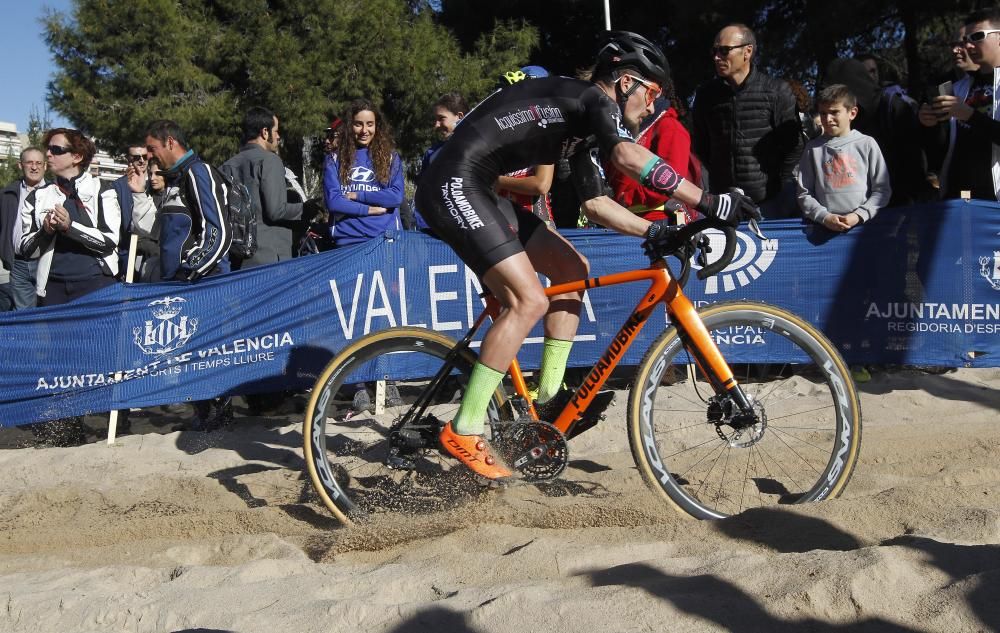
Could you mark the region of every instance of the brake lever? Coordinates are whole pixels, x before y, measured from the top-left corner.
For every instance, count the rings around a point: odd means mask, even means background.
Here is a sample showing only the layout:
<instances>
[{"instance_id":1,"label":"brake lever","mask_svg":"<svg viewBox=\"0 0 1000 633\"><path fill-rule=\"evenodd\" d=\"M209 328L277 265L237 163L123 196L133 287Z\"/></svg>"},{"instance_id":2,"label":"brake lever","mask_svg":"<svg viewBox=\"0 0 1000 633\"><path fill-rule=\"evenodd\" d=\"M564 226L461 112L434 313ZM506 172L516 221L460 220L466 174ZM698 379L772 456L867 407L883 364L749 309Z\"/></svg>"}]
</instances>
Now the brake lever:
<instances>
[{"instance_id":1,"label":"brake lever","mask_svg":"<svg viewBox=\"0 0 1000 633\"><path fill-rule=\"evenodd\" d=\"M748 226L751 231L759 240L763 241L767 239L762 232L756 219L751 217L748 222Z\"/></svg>"},{"instance_id":2,"label":"brake lever","mask_svg":"<svg viewBox=\"0 0 1000 633\"><path fill-rule=\"evenodd\" d=\"M703 233L700 233L697 238L695 244L697 254L696 259L699 266L703 268L708 265L708 254L712 252L712 250L708 236Z\"/></svg>"}]
</instances>

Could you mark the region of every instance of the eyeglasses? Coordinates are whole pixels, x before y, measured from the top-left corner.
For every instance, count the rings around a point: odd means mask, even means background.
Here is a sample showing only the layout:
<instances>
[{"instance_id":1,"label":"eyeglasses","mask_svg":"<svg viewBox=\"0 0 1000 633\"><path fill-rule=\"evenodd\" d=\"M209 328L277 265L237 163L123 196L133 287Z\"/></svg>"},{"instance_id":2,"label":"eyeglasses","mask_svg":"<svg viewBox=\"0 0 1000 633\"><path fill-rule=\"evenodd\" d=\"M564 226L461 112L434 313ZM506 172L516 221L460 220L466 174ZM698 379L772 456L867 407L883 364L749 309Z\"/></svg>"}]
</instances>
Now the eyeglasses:
<instances>
[{"instance_id":1,"label":"eyeglasses","mask_svg":"<svg viewBox=\"0 0 1000 633\"><path fill-rule=\"evenodd\" d=\"M48 152L55 156L60 156L71 152L73 148L56 145L48 145L47 148Z\"/></svg>"},{"instance_id":2,"label":"eyeglasses","mask_svg":"<svg viewBox=\"0 0 1000 633\"><path fill-rule=\"evenodd\" d=\"M143 162L147 162L149 156L145 154L129 154L127 157L127 162L131 164Z\"/></svg>"},{"instance_id":3,"label":"eyeglasses","mask_svg":"<svg viewBox=\"0 0 1000 633\"><path fill-rule=\"evenodd\" d=\"M710 53L712 56L727 57L732 50L752 45L749 43L744 43L744 44L733 46L725 46L721 45L717 46L710 47Z\"/></svg>"},{"instance_id":4,"label":"eyeglasses","mask_svg":"<svg viewBox=\"0 0 1000 633\"><path fill-rule=\"evenodd\" d=\"M661 87L657 84L632 75L627 75L635 81L645 87L646 91L645 98L647 106L651 105L662 93Z\"/></svg>"},{"instance_id":5,"label":"eyeglasses","mask_svg":"<svg viewBox=\"0 0 1000 633\"><path fill-rule=\"evenodd\" d=\"M40 167L44 165L44 161L24 161L21 163L23 166L30 167Z\"/></svg>"},{"instance_id":6,"label":"eyeglasses","mask_svg":"<svg viewBox=\"0 0 1000 633\"><path fill-rule=\"evenodd\" d=\"M966 35L962 39L962 43L978 43L984 41L989 34L996 33L1000 33L1000 29L988 29L986 30L977 31Z\"/></svg>"}]
</instances>

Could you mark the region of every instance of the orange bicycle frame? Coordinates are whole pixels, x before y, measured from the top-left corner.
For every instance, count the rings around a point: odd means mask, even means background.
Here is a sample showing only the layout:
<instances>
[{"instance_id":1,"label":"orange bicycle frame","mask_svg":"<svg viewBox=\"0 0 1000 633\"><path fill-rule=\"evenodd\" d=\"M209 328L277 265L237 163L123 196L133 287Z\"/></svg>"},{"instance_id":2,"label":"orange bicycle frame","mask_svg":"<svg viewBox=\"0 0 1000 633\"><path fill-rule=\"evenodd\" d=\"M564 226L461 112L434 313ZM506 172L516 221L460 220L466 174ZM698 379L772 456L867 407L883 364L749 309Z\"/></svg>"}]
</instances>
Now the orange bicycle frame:
<instances>
[{"instance_id":1,"label":"orange bicycle frame","mask_svg":"<svg viewBox=\"0 0 1000 633\"><path fill-rule=\"evenodd\" d=\"M699 317L694 306L683 293L679 283L671 275L665 263L661 260L649 268L616 273L552 286L545 290L546 297L645 280L650 280L650 286L562 412L551 424L568 436L627 350L637 337L657 306L663 301L671 321L677 328L686 347L692 354L699 370L706 376L717 393L734 390L737 384L730 368ZM530 416L537 420L537 413L528 394L528 388L516 357L509 369L515 392L528 403ZM496 298L490 295L485 309L474 326L475 330L487 317L495 318L501 308Z\"/></svg>"}]
</instances>

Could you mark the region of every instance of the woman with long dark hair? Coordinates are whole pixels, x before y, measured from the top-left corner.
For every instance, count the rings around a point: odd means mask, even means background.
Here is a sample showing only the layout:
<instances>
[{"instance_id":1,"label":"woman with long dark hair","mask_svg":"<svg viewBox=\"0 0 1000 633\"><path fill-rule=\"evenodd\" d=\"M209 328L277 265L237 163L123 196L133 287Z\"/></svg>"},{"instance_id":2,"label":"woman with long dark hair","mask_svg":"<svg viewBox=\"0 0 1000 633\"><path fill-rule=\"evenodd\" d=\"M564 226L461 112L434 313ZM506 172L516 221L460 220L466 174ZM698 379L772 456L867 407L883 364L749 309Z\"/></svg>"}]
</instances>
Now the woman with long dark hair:
<instances>
[{"instance_id":1,"label":"woman with long dark hair","mask_svg":"<svg viewBox=\"0 0 1000 633\"><path fill-rule=\"evenodd\" d=\"M330 213L330 234L336 247L363 242L383 234L390 229L400 230L398 207L403 203L404 187L402 161L394 149L390 126L376 106L367 99L351 103L337 153L326 156L324 171L324 198Z\"/></svg>"}]
</instances>

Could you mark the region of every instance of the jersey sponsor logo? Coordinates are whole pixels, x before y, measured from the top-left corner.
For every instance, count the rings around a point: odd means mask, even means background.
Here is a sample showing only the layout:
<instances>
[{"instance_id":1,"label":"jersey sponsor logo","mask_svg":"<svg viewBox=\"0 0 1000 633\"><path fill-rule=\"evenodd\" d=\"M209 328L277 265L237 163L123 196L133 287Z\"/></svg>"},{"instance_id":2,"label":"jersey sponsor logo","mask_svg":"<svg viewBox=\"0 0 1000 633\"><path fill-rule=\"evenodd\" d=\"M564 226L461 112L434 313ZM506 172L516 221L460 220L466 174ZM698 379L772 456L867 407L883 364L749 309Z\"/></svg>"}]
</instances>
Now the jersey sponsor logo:
<instances>
[{"instance_id":1,"label":"jersey sponsor logo","mask_svg":"<svg viewBox=\"0 0 1000 633\"><path fill-rule=\"evenodd\" d=\"M464 194L464 179L460 177L452 177L449 182L442 185L442 195L443 201L449 213L458 226L471 231L485 226L483 222Z\"/></svg>"},{"instance_id":2,"label":"jersey sponsor logo","mask_svg":"<svg viewBox=\"0 0 1000 633\"><path fill-rule=\"evenodd\" d=\"M153 319L146 320L143 327L133 327L134 342L145 354L156 355L170 353L184 346L195 333L198 325L198 319L192 319L185 315L181 315L186 300L180 297L168 297L152 301L148 305L151 309Z\"/></svg>"},{"instance_id":3,"label":"jersey sponsor logo","mask_svg":"<svg viewBox=\"0 0 1000 633\"><path fill-rule=\"evenodd\" d=\"M533 105L524 109L513 111L499 117L493 117L500 130L510 130L527 123L536 123L539 127L546 128L548 124L565 122L561 109L555 106L545 106Z\"/></svg>"},{"instance_id":4,"label":"jersey sponsor logo","mask_svg":"<svg viewBox=\"0 0 1000 633\"><path fill-rule=\"evenodd\" d=\"M368 183L374 181L374 172L369 168L362 166L357 166L352 168L350 176L350 180L354 182Z\"/></svg>"},{"instance_id":5,"label":"jersey sponsor logo","mask_svg":"<svg viewBox=\"0 0 1000 633\"><path fill-rule=\"evenodd\" d=\"M563 141L560 154L561 158L565 159L571 156L575 153L577 148L585 139L578 137L572 137Z\"/></svg>"},{"instance_id":6,"label":"jersey sponsor logo","mask_svg":"<svg viewBox=\"0 0 1000 633\"><path fill-rule=\"evenodd\" d=\"M980 274L994 290L1000 291L1000 251L994 251L992 259L989 256L979 257L980 270Z\"/></svg>"},{"instance_id":7,"label":"jersey sponsor logo","mask_svg":"<svg viewBox=\"0 0 1000 633\"><path fill-rule=\"evenodd\" d=\"M705 294L709 295L721 293L727 293L746 286L766 272L773 262L778 252L779 242L776 238L761 241L758 246L756 239L737 230L737 252L729 266L717 275L706 280ZM710 229L704 232L709 239L712 251L709 255L709 263L715 262L725 249L725 236L721 231ZM692 263L693 268L701 268L696 264Z\"/></svg>"},{"instance_id":8,"label":"jersey sponsor logo","mask_svg":"<svg viewBox=\"0 0 1000 633\"><path fill-rule=\"evenodd\" d=\"M606 174L603 168L603 163L600 157L600 148L594 147L589 150L589 154L591 162L596 168L602 180L606 180L607 178Z\"/></svg>"},{"instance_id":9,"label":"jersey sponsor logo","mask_svg":"<svg viewBox=\"0 0 1000 633\"><path fill-rule=\"evenodd\" d=\"M624 126L620 112L616 111L611 114L619 137L634 141L632 134Z\"/></svg>"}]
</instances>

